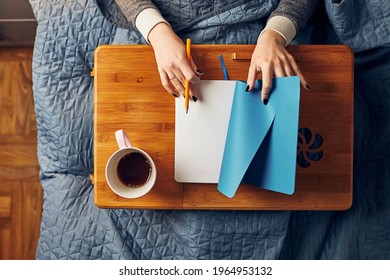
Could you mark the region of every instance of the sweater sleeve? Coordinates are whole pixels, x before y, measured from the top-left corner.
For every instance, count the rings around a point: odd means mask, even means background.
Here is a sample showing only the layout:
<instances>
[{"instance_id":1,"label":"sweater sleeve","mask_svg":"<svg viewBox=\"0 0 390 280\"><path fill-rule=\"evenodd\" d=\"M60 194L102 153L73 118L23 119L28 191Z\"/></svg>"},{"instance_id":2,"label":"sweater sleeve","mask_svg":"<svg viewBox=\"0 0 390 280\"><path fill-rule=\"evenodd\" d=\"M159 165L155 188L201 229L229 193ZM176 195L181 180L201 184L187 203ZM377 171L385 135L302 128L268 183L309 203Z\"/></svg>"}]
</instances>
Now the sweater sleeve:
<instances>
[{"instance_id":1,"label":"sweater sleeve","mask_svg":"<svg viewBox=\"0 0 390 280\"><path fill-rule=\"evenodd\" d=\"M287 0L280 0L278 5L276 9L272 12L262 33L268 29L272 30L280 34L285 40L285 46L289 45L299 31L305 27L307 21L312 15L318 4L318 0L301 0L297 1Z\"/></svg>"},{"instance_id":2,"label":"sweater sleeve","mask_svg":"<svg viewBox=\"0 0 390 280\"><path fill-rule=\"evenodd\" d=\"M280 0L276 9L272 12L264 30L271 29L277 32L283 36L288 46L297 33L305 27L307 21L313 13L318 4L319 0ZM151 0L115 0L117 4L131 25L142 34L144 38L148 41L148 35L151 29L157 24L161 22L167 23Z\"/></svg>"},{"instance_id":3,"label":"sweater sleeve","mask_svg":"<svg viewBox=\"0 0 390 280\"><path fill-rule=\"evenodd\" d=\"M301 31L305 26L308 20L313 14L320 0L280 0L278 5L276 9L272 12L270 18L277 16L285 17L292 21L296 29L297 33Z\"/></svg>"},{"instance_id":4,"label":"sweater sleeve","mask_svg":"<svg viewBox=\"0 0 390 280\"><path fill-rule=\"evenodd\" d=\"M150 31L159 23L163 22L169 25L169 24L162 16L159 11L153 3L149 0L115 0L117 4L129 22L130 22L134 29L140 32L147 42L149 42L148 37Z\"/></svg>"},{"instance_id":5,"label":"sweater sleeve","mask_svg":"<svg viewBox=\"0 0 390 280\"><path fill-rule=\"evenodd\" d=\"M134 29L138 29L136 27L136 20L139 14L144 10L150 8L154 9L158 11L158 10L151 0L115 0L115 1L127 19Z\"/></svg>"}]
</instances>

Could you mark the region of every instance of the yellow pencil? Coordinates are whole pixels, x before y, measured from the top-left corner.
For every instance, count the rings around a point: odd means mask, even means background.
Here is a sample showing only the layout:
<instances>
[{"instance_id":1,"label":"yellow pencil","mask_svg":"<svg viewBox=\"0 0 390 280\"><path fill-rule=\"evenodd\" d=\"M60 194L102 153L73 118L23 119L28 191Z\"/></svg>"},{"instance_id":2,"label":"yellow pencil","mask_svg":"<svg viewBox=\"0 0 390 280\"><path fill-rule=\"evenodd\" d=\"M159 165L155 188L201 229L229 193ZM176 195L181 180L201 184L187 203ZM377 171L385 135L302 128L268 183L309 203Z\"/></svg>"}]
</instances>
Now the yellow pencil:
<instances>
[{"instance_id":1,"label":"yellow pencil","mask_svg":"<svg viewBox=\"0 0 390 280\"><path fill-rule=\"evenodd\" d=\"M186 113L188 113L189 103L189 90L190 84L189 86L189 82L186 78L185 83L185 107ZM188 62L191 64L191 39L187 38L186 43L186 50Z\"/></svg>"}]
</instances>

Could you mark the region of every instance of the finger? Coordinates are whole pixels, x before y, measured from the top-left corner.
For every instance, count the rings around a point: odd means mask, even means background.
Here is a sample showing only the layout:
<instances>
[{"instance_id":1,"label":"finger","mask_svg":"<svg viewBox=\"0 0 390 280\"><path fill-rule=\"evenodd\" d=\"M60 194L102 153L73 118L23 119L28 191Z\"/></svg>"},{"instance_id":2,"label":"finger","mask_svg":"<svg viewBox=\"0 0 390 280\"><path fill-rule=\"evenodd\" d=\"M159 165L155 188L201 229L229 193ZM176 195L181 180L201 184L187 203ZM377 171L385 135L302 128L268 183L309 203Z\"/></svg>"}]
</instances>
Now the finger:
<instances>
[{"instance_id":1,"label":"finger","mask_svg":"<svg viewBox=\"0 0 390 280\"><path fill-rule=\"evenodd\" d=\"M186 63L182 63L180 66L180 69L185 78L191 83L196 83L200 81L200 79L198 75L196 75L194 70L186 60Z\"/></svg>"},{"instance_id":2,"label":"finger","mask_svg":"<svg viewBox=\"0 0 390 280\"><path fill-rule=\"evenodd\" d=\"M192 69L196 72L195 73L199 78L204 74L202 70L198 69L198 68L192 59L191 57L191 65Z\"/></svg>"},{"instance_id":3,"label":"finger","mask_svg":"<svg viewBox=\"0 0 390 280\"><path fill-rule=\"evenodd\" d=\"M287 76L285 71L284 69L284 65L280 62L274 65L274 70L273 70L275 74L276 77L283 77Z\"/></svg>"},{"instance_id":4,"label":"finger","mask_svg":"<svg viewBox=\"0 0 390 280\"><path fill-rule=\"evenodd\" d=\"M183 73L179 70L178 70L175 72L178 78L178 79L181 83L181 85L176 86L177 89L181 91L180 92L184 97L185 95L185 81L186 79ZM193 84L189 83L190 87L189 90L190 98L193 100L197 100L197 94L196 94L194 90L193 92L192 85L194 85L197 83Z\"/></svg>"},{"instance_id":5,"label":"finger","mask_svg":"<svg viewBox=\"0 0 390 280\"><path fill-rule=\"evenodd\" d=\"M272 68L270 64L266 64L262 70L262 92L261 97L264 104L267 105L269 96L269 93L272 87Z\"/></svg>"},{"instance_id":6,"label":"finger","mask_svg":"<svg viewBox=\"0 0 390 280\"><path fill-rule=\"evenodd\" d=\"M284 71L287 77L288 76L293 76L295 75L293 70L290 64L291 63L286 63L284 66Z\"/></svg>"},{"instance_id":7,"label":"finger","mask_svg":"<svg viewBox=\"0 0 390 280\"><path fill-rule=\"evenodd\" d=\"M159 70L159 73L161 81L163 86L167 91L169 93L175 96L176 97L178 96L178 92L176 91L175 87L173 87L171 82L166 72Z\"/></svg>"},{"instance_id":8,"label":"finger","mask_svg":"<svg viewBox=\"0 0 390 280\"><path fill-rule=\"evenodd\" d=\"M198 92L196 84L190 84L189 94L190 94L191 99L195 102L197 102L198 99L197 90ZM200 79L203 74L203 72L197 68L196 64L194 62L191 57L191 63L190 63L192 68L195 73L199 78Z\"/></svg>"},{"instance_id":9,"label":"finger","mask_svg":"<svg viewBox=\"0 0 390 280\"><path fill-rule=\"evenodd\" d=\"M176 75L174 78L170 80L171 83L174 87L176 91L179 95L183 95L184 97L184 87L182 82Z\"/></svg>"},{"instance_id":10,"label":"finger","mask_svg":"<svg viewBox=\"0 0 390 280\"><path fill-rule=\"evenodd\" d=\"M252 65L251 63L249 70L248 69L247 86L246 91L250 91L253 90L258 73L257 68L257 66L253 63Z\"/></svg>"},{"instance_id":11,"label":"finger","mask_svg":"<svg viewBox=\"0 0 390 280\"><path fill-rule=\"evenodd\" d=\"M179 82L184 88L185 82L185 78L183 74L179 68L177 68L173 70L173 73L176 78L177 78L177 82Z\"/></svg>"},{"instance_id":12,"label":"finger","mask_svg":"<svg viewBox=\"0 0 390 280\"><path fill-rule=\"evenodd\" d=\"M191 99L195 102L198 100L197 90L194 89L197 88L198 84L199 83L195 83L193 84L189 83L189 94Z\"/></svg>"},{"instance_id":13,"label":"finger","mask_svg":"<svg viewBox=\"0 0 390 280\"><path fill-rule=\"evenodd\" d=\"M307 82L305 78L301 72L299 68L294 59L293 59L289 61L295 75L299 76L300 80L302 86L308 90L310 89L310 87Z\"/></svg>"},{"instance_id":14,"label":"finger","mask_svg":"<svg viewBox=\"0 0 390 280\"><path fill-rule=\"evenodd\" d=\"M194 102L197 102L198 99L197 94L195 89L196 83L195 85L191 84L190 85L189 91L190 97Z\"/></svg>"}]
</instances>

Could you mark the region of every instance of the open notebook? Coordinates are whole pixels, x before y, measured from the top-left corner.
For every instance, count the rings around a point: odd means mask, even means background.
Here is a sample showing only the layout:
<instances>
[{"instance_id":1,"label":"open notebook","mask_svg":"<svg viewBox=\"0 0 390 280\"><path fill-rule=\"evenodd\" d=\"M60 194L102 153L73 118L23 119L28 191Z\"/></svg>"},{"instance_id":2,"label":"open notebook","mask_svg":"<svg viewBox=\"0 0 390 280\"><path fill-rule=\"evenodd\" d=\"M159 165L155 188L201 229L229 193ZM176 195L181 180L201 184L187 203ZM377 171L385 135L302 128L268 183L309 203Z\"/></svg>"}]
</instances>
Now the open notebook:
<instances>
[{"instance_id":1,"label":"open notebook","mask_svg":"<svg viewBox=\"0 0 390 280\"><path fill-rule=\"evenodd\" d=\"M286 77L273 79L273 89L267 105L263 104L261 100L261 81L256 82L255 89L251 92L245 92L247 84L239 81L201 81L197 88L198 96L198 103L191 102L188 114L184 113L184 98L176 98L175 129L175 181L189 183L218 183L218 190L228 197L233 197L240 183L247 183L270 190L290 194L294 193L299 109L299 96L300 90L298 77Z\"/></svg>"}]
</instances>

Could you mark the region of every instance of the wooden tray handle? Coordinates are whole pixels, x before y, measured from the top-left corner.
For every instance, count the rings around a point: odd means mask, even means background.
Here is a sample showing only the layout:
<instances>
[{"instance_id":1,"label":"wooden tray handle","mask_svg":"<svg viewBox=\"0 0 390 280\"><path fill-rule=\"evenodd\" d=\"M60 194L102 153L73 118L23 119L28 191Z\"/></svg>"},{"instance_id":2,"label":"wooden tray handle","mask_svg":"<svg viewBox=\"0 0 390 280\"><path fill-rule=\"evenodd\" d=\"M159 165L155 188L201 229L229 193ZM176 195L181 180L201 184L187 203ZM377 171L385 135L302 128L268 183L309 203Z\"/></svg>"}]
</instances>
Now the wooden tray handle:
<instances>
[{"instance_id":1,"label":"wooden tray handle","mask_svg":"<svg viewBox=\"0 0 390 280\"><path fill-rule=\"evenodd\" d=\"M241 53L236 52L234 53L232 53L232 59L235 60L251 60L252 54L252 52L239 52Z\"/></svg>"}]
</instances>

